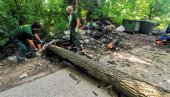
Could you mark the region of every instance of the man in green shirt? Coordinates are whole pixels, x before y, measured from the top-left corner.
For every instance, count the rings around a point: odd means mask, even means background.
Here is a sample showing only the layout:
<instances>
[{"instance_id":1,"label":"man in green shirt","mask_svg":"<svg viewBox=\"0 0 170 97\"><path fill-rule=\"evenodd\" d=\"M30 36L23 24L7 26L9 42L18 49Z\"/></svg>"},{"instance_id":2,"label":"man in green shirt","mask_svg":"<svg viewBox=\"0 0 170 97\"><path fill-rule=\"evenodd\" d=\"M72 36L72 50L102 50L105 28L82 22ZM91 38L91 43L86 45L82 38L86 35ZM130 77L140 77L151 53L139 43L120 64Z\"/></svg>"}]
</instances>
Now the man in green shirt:
<instances>
[{"instance_id":1,"label":"man in green shirt","mask_svg":"<svg viewBox=\"0 0 170 97\"><path fill-rule=\"evenodd\" d=\"M10 36L13 41L17 47L18 50L17 61L18 62L24 61L25 57L26 59L27 52L32 51L33 51L37 52L38 50L38 49L34 43L33 40L34 36L39 42L39 44L43 44L45 42L43 41L42 41L37 33L40 29L41 27L40 23L36 22L32 24L19 26L15 28L15 29L10 32Z\"/></svg>"},{"instance_id":2,"label":"man in green shirt","mask_svg":"<svg viewBox=\"0 0 170 97\"><path fill-rule=\"evenodd\" d=\"M74 50L72 51L77 52L78 40L78 35L77 35L80 23L79 19L77 15L74 11L73 7L72 6L68 6L66 9L66 10L68 14L68 18L70 29L70 41L72 46L71 50Z\"/></svg>"}]
</instances>

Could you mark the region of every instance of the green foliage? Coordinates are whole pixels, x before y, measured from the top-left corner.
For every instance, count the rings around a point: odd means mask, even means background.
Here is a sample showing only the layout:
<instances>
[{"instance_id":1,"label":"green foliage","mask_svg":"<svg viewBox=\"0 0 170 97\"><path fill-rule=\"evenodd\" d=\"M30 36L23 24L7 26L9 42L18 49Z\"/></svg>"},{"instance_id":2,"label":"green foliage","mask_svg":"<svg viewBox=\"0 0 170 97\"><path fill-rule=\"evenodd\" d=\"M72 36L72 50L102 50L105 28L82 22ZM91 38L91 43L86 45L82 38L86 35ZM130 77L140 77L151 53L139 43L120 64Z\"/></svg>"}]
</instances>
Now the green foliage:
<instances>
[{"instance_id":1,"label":"green foliage","mask_svg":"<svg viewBox=\"0 0 170 97\"><path fill-rule=\"evenodd\" d=\"M17 26L17 21L13 18L9 16L4 13L0 13L0 24L1 22L0 27L0 47L6 44L9 40L9 35L8 35L10 30L12 30L15 26L16 24Z\"/></svg>"},{"instance_id":2,"label":"green foliage","mask_svg":"<svg viewBox=\"0 0 170 97\"><path fill-rule=\"evenodd\" d=\"M166 27L167 25L170 21L169 17L170 15L169 10L170 12L170 0L99 0L100 2L100 4L93 14L93 18L111 17L116 23L121 24L123 19L125 18L128 19L148 19L153 20L159 22L160 22L162 27Z\"/></svg>"},{"instance_id":3,"label":"green foliage","mask_svg":"<svg viewBox=\"0 0 170 97\"><path fill-rule=\"evenodd\" d=\"M53 32L55 35L56 31L57 33L59 32L63 32L65 29L67 23L65 22L67 21L66 14L66 10L65 12L66 6L64 5L64 1L62 0L58 0L54 1L49 1L49 2L45 4L45 8L46 12L45 20L42 21L45 23L44 27L45 25L48 30L49 28L49 32Z\"/></svg>"},{"instance_id":4,"label":"green foliage","mask_svg":"<svg viewBox=\"0 0 170 97\"><path fill-rule=\"evenodd\" d=\"M1 21L0 28L1 35L0 38L0 46L3 46L9 39L8 33L17 26L18 26L20 21L23 21L25 25L26 24L30 24L36 21L40 21L40 22L42 25L42 30L45 35L52 35L64 31L66 26L66 14L65 9L66 5L65 5L63 0L23 0L0 0L0 10L2 10L2 12L0 14L0 23Z\"/></svg>"},{"instance_id":5,"label":"green foliage","mask_svg":"<svg viewBox=\"0 0 170 97\"><path fill-rule=\"evenodd\" d=\"M0 40L0 46L4 45L9 39L8 35L9 31L10 31L18 25L19 25L19 21L23 21L27 24L33 23L35 21L39 21L41 22L43 26L43 30L46 35L58 35L58 33L62 33L66 29L67 19L66 14L67 16L65 9L68 4L73 4L75 6L76 0L5 0L0 0L0 35L1 33ZM77 1L79 1L77 5L77 10L80 17L86 17L87 15L87 21L90 17L94 18L98 18L109 17L115 22L119 24L121 24L124 18L129 19L148 19L156 21L161 23L161 27L167 27L167 23L168 25L170 21L169 15L170 17L170 0L78 0Z\"/></svg>"}]
</instances>

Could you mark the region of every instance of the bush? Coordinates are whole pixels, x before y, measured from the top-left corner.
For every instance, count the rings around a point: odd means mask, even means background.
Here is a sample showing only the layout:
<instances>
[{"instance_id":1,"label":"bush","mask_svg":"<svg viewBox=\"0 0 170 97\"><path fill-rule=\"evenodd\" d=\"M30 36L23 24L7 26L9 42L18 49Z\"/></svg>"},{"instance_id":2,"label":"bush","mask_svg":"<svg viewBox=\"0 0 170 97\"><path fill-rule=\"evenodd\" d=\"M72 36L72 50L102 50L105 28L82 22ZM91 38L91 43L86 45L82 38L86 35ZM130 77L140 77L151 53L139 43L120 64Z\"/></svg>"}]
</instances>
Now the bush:
<instances>
[{"instance_id":1,"label":"bush","mask_svg":"<svg viewBox=\"0 0 170 97\"><path fill-rule=\"evenodd\" d=\"M11 17L6 15L7 14L1 13L0 14L0 24L1 22L0 27L0 47L4 46L9 40L9 33L11 29L12 31L13 27L14 29L17 24L18 26L17 20L15 20L15 19Z\"/></svg>"}]
</instances>

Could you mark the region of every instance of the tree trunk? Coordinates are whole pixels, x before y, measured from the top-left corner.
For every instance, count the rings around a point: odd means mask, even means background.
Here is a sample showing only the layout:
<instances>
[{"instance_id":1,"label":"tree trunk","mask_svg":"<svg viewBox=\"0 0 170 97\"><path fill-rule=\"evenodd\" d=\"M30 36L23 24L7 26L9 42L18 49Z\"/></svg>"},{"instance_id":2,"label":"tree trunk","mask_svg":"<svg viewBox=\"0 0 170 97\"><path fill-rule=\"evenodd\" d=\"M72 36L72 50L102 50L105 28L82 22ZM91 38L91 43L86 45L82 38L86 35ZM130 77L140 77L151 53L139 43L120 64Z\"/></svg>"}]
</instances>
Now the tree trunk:
<instances>
[{"instance_id":1,"label":"tree trunk","mask_svg":"<svg viewBox=\"0 0 170 97\"><path fill-rule=\"evenodd\" d=\"M70 5L75 6L76 4L76 0L65 0L65 1L68 7L68 5Z\"/></svg>"},{"instance_id":2,"label":"tree trunk","mask_svg":"<svg viewBox=\"0 0 170 97\"><path fill-rule=\"evenodd\" d=\"M70 51L64 49L57 46L55 46L51 45L47 48L52 51L56 54L63 59L65 59L71 62L75 65L83 68L87 70L88 73L95 77L108 83L112 85L120 92L130 97L170 97L170 93L169 92L164 90L160 87L155 86L147 83L138 79L137 79L132 76L130 76L118 70L117 70L112 66L111 66L94 61L89 59L85 57L74 53Z\"/></svg>"}]
</instances>

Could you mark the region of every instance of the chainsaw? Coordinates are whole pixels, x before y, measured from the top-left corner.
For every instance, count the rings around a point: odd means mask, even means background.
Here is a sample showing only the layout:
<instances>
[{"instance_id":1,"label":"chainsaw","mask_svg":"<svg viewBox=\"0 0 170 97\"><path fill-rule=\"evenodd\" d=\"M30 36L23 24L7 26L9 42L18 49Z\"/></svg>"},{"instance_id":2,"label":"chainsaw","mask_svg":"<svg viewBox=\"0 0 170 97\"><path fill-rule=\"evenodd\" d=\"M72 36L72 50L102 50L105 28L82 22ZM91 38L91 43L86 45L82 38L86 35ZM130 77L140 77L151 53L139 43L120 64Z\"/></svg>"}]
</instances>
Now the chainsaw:
<instances>
[{"instance_id":1,"label":"chainsaw","mask_svg":"<svg viewBox=\"0 0 170 97\"><path fill-rule=\"evenodd\" d=\"M43 53L47 48L47 47L57 41L55 40L53 40L47 43L44 43L42 46L42 48L40 52L41 53ZM27 58L32 58L36 56L37 54L38 53L33 50L30 51L26 53Z\"/></svg>"},{"instance_id":2,"label":"chainsaw","mask_svg":"<svg viewBox=\"0 0 170 97\"><path fill-rule=\"evenodd\" d=\"M53 40L49 42L44 44L42 47L42 50L40 51L42 51L46 50L48 46L56 42L56 40Z\"/></svg>"}]
</instances>

